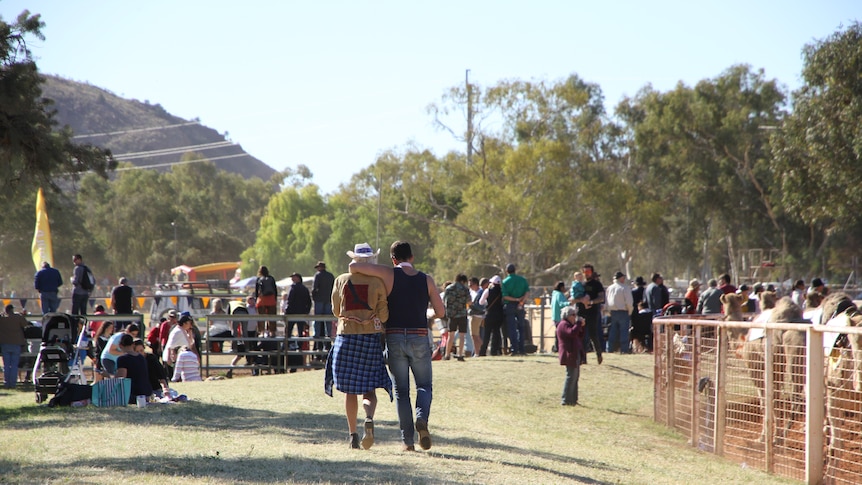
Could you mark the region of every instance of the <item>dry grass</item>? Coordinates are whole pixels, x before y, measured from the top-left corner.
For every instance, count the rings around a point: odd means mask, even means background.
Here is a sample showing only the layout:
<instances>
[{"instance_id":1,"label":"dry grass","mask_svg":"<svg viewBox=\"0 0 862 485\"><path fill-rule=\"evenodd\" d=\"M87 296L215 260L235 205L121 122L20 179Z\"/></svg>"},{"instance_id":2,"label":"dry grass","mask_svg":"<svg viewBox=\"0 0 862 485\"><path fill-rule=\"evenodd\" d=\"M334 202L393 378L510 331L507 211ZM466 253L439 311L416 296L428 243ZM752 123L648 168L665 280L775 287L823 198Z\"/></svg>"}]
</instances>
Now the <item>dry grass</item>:
<instances>
[{"instance_id":1,"label":"dry grass","mask_svg":"<svg viewBox=\"0 0 862 485\"><path fill-rule=\"evenodd\" d=\"M376 418L377 442L371 450L348 450L342 394L330 399L323 392L321 371L176 385L193 399L190 403L147 408L77 408L51 409L35 405L32 392L0 391L0 423L3 445L0 449L0 480L4 483L398 483L736 483L791 483L686 447L684 438L652 422L652 357L608 355L603 366L591 364L582 369L579 407L561 407L558 400L565 372L553 356L531 356L523 358L484 358L434 363L435 391L430 424L434 445L429 452L401 453L394 405L382 394Z\"/></svg>"}]
</instances>

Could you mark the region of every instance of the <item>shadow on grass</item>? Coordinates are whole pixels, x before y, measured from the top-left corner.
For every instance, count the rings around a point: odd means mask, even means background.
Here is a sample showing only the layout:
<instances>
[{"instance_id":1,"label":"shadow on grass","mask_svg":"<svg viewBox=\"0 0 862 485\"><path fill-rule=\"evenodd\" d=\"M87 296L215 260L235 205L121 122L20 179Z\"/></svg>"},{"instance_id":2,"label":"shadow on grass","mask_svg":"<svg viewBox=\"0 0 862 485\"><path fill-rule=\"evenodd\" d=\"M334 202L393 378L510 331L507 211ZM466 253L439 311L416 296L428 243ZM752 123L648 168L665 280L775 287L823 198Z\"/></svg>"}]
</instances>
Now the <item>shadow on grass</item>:
<instances>
[{"instance_id":1,"label":"shadow on grass","mask_svg":"<svg viewBox=\"0 0 862 485\"><path fill-rule=\"evenodd\" d=\"M647 379L651 381L653 380L653 376L648 376L644 374L638 373L631 370L616 366L612 365L607 365L606 367L614 370L626 373L633 376L642 378Z\"/></svg>"},{"instance_id":2,"label":"shadow on grass","mask_svg":"<svg viewBox=\"0 0 862 485\"><path fill-rule=\"evenodd\" d=\"M9 429L55 428L61 420L64 427L85 426L94 422L115 423L119 426L132 426L217 429L226 433L267 429L269 434L281 435L305 444L329 444L346 436L343 414L326 413L285 413L247 409L219 404L194 402L184 404L154 405L144 410L133 407L101 408L50 408L35 405L12 409L0 409L0 425ZM118 472L128 471L173 476L201 476L234 480L315 482L320 481L343 482L345 469L355 474L351 481L409 483L416 479L415 468L386 467L380 471L380 465L359 463L356 457L337 463L287 457L283 460L247 458L238 461L217 456L195 456L193 460L173 457L146 457L142 459L115 459L75 462L73 466L114 469ZM620 473L628 470L607 463L478 440L458 439L457 446L476 450L476 456L463 456L432 451L427 456L443 459L503 465L552 474L562 479L582 483L601 484L606 482L536 464L529 457L560 463L562 469L573 463L581 467ZM26 477L42 477L36 468L16 463L0 463L0 469L15 469ZM524 458L524 462L500 461L496 452L508 452ZM397 432L398 423L394 420L378 420L378 427ZM260 476L261 468L273 475L271 480ZM189 465L205 460L207 466Z\"/></svg>"},{"instance_id":3,"label":"shadow on grass","mask_svg":"<svg viewBox=\"0 0 862 485\"><path fill-rule=\"evenodd\" d=\"M101 457L90 460L76 460L72 462L57 461L55 467L48 468L43 465L24 465L7 461L0 461L0 469L9 472L3 478L15 481L18 476L47 481L60 480L67 476L62 470L67 470L75 474L113 472L134 481L135 476L152 476L156 481L186 479L205 482L218 480L240 483L350 483L416 483L416 469L410 463L382 466L378 463L360 461L356 458L340 461L299 458L287 455L280 458L257 458L251 457L224 459L217 456L170 456L151 454L143 456L124 458ZM86 481L87 477L78 475L78 479ZM354 450L353 454L358 455L363 452Z\"/></svg>"},{"instance_id":4,"label":"shadow on grass","mask_svg":"<svg viewBox=\"0 0 862 485\"><path fill-rule=\"evenodd\" d=\"M584 476L570 473L567 473L554 469L533 464L518 463L496 459L491 459L480 457L455 455L431 452L430 455L442 459L482 463L486 463L492 466L497 466L502 465L547 473L569 481L580 483L608 485L618 482L607 482ZM566 463L575 463L581 466L585 467L618 472L624 470L617 467L612 467L605 463L579 459L566 456L566 457L558 456ZM505 447L516 453L524 452L522 450L516 449L509 447ZM496 448L483 445L480 449L486 450ZM534 453L529 453L535 456L546 455L551 455L546 453Z\"/></svg>"}]
</instances>

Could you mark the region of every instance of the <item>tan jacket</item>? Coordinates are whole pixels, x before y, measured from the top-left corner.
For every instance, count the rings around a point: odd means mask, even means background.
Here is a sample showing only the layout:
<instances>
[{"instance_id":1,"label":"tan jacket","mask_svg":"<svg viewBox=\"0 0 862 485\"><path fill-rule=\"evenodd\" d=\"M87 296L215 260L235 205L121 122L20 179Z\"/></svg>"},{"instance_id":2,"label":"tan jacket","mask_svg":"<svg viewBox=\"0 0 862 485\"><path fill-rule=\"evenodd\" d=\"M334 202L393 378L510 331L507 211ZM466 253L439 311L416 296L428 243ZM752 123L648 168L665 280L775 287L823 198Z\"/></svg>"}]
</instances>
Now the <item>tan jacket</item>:
<instances>
[{"instance_id":1,"label":"tan jacket","mask_svg":"<svg viewBox=\"0 0 862 485\"><path fill-rule=\"evenodd\" d=\"M339 318L337 334L365 334L382 333L385 329L385 323L389 317L386 289L382 280L376 277L359 274L346 273L336 277L331 298L334 315ZM352 282L358 296L367 303L371 310L354 298L353 293L347 284L348 280ZM375 317L380 322L375 324Z\"/></svg>"},{"instance_id":2,"label":"tan jacket","mask_svg":"<svg viewBox=\"0 0 862 485\"><path fill-rule=\"evenodd\" d=\"M24 336L24 328L30 325L23 316L18 314L14 314L10 316L0 316L0 344L26 345L27 341Z\"/></svg>"}]
</instances>

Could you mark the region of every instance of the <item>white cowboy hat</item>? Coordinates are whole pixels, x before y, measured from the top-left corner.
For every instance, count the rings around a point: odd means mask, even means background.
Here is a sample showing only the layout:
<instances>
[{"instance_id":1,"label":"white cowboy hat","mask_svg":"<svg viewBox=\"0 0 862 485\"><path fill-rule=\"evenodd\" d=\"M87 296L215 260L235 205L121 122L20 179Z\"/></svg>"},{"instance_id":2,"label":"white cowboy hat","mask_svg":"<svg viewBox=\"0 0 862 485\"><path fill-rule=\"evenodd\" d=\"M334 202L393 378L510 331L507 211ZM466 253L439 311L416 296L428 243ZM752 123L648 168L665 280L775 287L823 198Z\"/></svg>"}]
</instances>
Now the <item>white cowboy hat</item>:
<instances>
[{"instance_id":1,"label":"white cowboy hat","mask_svg":"<svg viewBox=\"0 0 862 485\"><path fill-rule=\"evenodd\" d=\"M361 244L356 244L353 251L347 251L346 254L351 258L369 258L378 256L380 252L380 249L378 249L376 254L368 243L359 243Z\"/></svg>"}]
</instances>

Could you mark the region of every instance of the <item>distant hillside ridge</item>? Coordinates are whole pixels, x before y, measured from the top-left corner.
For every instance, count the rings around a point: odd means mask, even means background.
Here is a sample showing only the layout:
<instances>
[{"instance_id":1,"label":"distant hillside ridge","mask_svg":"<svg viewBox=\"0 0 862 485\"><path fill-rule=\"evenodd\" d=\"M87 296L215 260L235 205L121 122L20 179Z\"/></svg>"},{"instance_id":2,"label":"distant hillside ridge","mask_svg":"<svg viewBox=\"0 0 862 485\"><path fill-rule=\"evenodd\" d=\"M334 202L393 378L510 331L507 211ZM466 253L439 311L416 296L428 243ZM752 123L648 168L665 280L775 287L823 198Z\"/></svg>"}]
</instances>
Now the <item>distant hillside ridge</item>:
<instances>
[{"instance_id":1,"label":"distant hillside ridge","mask_svg":"<svg viewBox=\"0 0 862 485\"><path fill-rule=\"evenodd\" d=\"M55 117L61 126L68 125L73 131L77 141L110 149L118 161L127 161L137 166L161 165L153 168L164 172L170 169L168 164L178 162L185 152L195 152L211 160L218 168L250 178L257 177L267 182L276 171L265 163L245 152L240 145L230 145L224 135L193 120L186 120L170 114L161 105L122 98L105 89L47 74L43 87L43 97L53 100L57 113ZM171 153L154 154L140 153L158 150L167 151L172 149ZM214 148L204 149L200 145L214 144ZM181 125L162 129L153 128ZM129 159L119 156L127 153ZM199 147L179 150L185 147Z\"/></svg>"}]
</instances>

